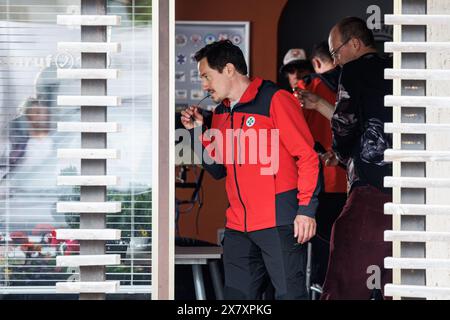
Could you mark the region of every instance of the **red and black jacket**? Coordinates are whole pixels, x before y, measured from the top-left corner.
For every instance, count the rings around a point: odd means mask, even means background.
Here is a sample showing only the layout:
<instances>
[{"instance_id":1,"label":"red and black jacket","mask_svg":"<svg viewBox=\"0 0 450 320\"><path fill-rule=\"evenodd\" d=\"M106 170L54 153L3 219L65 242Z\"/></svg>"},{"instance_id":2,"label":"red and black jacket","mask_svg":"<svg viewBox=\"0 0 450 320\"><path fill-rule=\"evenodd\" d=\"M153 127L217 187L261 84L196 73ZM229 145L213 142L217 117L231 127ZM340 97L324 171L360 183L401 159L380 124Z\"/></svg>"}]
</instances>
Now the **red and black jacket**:
<instances>
[{"instance_id":1,"label":"red and black jacket","mask_svg":"<svg viewBox=\"0 0 450 320\"><path fill-rule=\"evenodd\" d=\"M273 83L256 77L250 84L238 103L232 109L228 100L224 100L214 111L211 128L219 130L225 138L228 132L240 129L237 136L232 134L232 143L228 145L224 142L221 147L206 152L207 160L201 157L204 168L217 179L226 178L226 189L230 205L226 212L227 222L226 226L231 229L248 232L284 225L292 224L297 214L314 217L318 203L317 197L320 190L319 181L319 159L313 148L314 142L298 102L289 92L280 89ZM258 155L256 163L249 159L249 139L243 139L239 135L245 136L248 129L254 129L258 133L263 131L268 133L267 141L263 140L257 134L258 148L264 148L267 155L273 159L274 155L270 155L272 129L278 129L279 141L278 155L279 163L277 172L269 175L262 175L260 169L270 167L267 163L263 163ZM192 147L200 157L212 142L205 127L190 130L193 144L202 142L201 148ZM221 155L225 155L232 150L232 161L217 161Z\"/></svg>"}]
</instances>

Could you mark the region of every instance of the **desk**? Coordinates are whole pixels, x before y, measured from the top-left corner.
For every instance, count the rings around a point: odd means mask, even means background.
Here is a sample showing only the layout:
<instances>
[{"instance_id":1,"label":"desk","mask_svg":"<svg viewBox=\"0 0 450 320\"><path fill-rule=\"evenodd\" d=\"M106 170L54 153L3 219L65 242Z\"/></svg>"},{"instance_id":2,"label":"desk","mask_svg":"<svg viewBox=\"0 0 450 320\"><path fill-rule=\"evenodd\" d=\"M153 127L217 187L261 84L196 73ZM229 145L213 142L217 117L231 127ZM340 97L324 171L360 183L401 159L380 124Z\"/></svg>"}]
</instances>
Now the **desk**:
<instances>
[{"instance_id":1,"label":"desk","mask_svg":"<svg viewBox=\"0 0 450 320\"><path fill-rule=\"evenodd\" d=\"M192 265L193 278L196 296L197 300L205 300L206 298L203 276L201 266L208 264L216 297L217 300L223 300L223 285L219 269L218 262L221 258L222 252L223 252L222 247L189 247L175 246L175 264L182 265Z\"/></svg>"}]
</instances>

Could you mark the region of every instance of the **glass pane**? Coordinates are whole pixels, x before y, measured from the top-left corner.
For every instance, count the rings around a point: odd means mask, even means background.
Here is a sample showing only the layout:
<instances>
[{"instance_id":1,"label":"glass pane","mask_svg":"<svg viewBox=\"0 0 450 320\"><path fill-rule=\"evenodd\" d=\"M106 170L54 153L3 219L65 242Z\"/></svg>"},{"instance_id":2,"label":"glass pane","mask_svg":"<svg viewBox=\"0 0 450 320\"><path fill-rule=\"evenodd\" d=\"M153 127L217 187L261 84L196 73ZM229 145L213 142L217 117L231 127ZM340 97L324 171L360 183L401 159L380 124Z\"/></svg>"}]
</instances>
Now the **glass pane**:
<instances>
[{"instance_id":1,"label":"glass pane","mask_svg":"<svg viewBox=\"0 0 450 320\"><path fill-rule=\"evenodd\" d=\"M81 133L58 132L57 122L80 122L80 107L57 106L57 95L80 95L80 80L57 80L56 69L81 68L81 55L57 50L57 42L81 42L80 27L56 24L57 14L80 14L80 0L0 0L0 238L0 294L10 293L20 289L20 293L35 292L50 292L57 281L72 281L79 277L77 268L56 267L56 256L79 254L79 242L55 240L55 228L79 228L79 215L56 213L57 201L80 201L80 187L56 186L58 175L80 175L80 160L57 159L57 148L81 148ZM122 229L122 240L107 242L106 253L121 254L121 266L106 267L107 280L120 280L122 286L143 288L151 285L151 265L152 133L151 79L152 69L152 31L151 0L108 0L106 13L121 16L121 25L107 28L108 41L121 43L121 52L108 55L108 68L119 69L119 79L108 81L108 94L121 96L122 106L108 108L108 122L117 122L122 129L117 133L108 133L107 147L120 150L120 160L108 160L107 174L118 176L121 183L116 187L108 187L107 201L122 201L122 212L107 215L107 228Z\"/></svg>"}]
</instances>

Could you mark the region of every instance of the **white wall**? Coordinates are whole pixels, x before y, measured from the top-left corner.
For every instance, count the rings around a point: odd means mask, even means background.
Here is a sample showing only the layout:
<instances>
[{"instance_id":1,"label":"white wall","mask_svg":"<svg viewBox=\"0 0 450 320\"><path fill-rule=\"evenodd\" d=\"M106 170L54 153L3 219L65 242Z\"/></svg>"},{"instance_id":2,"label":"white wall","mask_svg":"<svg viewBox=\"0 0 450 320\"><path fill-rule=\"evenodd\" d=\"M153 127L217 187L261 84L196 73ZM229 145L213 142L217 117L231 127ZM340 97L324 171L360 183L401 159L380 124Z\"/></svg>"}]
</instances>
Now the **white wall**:
<instances>
[{"instance_id":1,"label":"white wall","mask_svg":"<svg viewBox=\"0 0 450 320\"><path fill-rule=\"evenodd\" d=\"M450 287L450 270L435 270L427 270L427 285L431 286ZM450 69L450 52L438 53L428 54L427 59L427 69ZM431 258L450 259L450 243L428 243L426 248L427 258ZM427 136L427 149L432 150L450 150L450 135L435 134ZM427 164L427 176L438 178L450 178L450 162L438 162ZM442 26L428 26L427 41L443 41L450 42L450 25ZM427 81L427 94L433 96L450 96L450 81ZM450 204L449 199L450 189L429 189L427 192L427 204ZM450 123L450 108L435 109L429 108L427 111L427 122L432 123ZM450 231L450 216L440 217L435 217L429 216L427 219L427 231ZM446 0L428 0L428 14L450 14L450 1Z\"/></svg>"}]
</instances>

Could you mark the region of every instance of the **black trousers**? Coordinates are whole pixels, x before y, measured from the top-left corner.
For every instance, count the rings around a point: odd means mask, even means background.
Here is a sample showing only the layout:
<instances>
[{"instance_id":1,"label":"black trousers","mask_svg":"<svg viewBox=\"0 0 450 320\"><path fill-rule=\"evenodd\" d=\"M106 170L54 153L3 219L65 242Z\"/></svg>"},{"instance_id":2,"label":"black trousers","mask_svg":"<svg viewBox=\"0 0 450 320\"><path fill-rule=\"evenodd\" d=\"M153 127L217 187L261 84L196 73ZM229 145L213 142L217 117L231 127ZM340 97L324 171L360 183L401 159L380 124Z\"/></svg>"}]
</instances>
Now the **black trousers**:
<instances>
[{"instance_id":1,"label":"black trousers","mask_svg":"<svg viewBox=\"0 0 450 320\"><path fill-rule=\"evenodd\" d=\"M294 230L293 225L286 225L247 233L226 229L224 235L224 262L225 284L224 293L226 299L239 300L252 299L260 299L263 291L270 281L275 289L275 299L287 299L292 300L308 298L306 287L307 246L299 244L294 236Z\"/></svg>"},{"instance_id":2,"label":"black trousers","mask_svg":"<svg viewBox=\"0 0 450 320\"><path fill-rule=\"evenodd\" d=\"M310 241L312 246L311 277L311 284L318 284L322 286L325 280L326 273L328 264L331 233L332 227L335 221L340 214L345 204L347 197L347 193L319 193L319 203L316 214L317 229L316 234Z\"/></svg>"}]
</instances>

